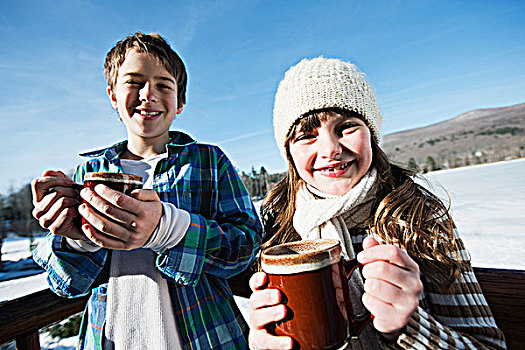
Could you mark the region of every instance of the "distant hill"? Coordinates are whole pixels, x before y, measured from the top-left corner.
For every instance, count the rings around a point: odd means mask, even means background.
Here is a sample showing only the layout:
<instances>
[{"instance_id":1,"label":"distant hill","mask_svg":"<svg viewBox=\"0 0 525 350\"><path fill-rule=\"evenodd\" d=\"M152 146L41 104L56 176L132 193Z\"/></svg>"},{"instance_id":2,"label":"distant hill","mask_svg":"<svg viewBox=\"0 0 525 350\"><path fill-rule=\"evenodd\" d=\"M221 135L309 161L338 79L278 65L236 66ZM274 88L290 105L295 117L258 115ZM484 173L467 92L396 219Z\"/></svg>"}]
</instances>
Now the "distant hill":
<instances>
[{"instance_id":1,"label":"distant hill","mask_svg":"<svg viewBox=\"0 0 525 350\"><path fill-rule=\"evenodd\" d=\"M415 162L422 170L434 170L438 168L451 168L473 164L492 162L501 160L525 157L525 103L507 107L473 110L442 122L424 127L389 134L384 136L382 148L393 161L405 164Z\"/></svg>"}]
</instances>

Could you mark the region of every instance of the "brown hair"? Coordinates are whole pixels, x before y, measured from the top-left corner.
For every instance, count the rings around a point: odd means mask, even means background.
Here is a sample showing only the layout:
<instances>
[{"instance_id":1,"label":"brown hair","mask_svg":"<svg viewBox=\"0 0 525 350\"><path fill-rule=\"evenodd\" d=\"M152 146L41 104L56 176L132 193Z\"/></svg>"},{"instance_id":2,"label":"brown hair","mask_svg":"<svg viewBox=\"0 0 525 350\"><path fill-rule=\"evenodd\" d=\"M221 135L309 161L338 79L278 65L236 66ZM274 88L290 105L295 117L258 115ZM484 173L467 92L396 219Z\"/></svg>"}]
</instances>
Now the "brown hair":
<instances>
[{"instance_id":1,"label":"brown hair","mask_svg":"<svg viewBox=\"0 0 525 350\"><path fill-rule=\"evenodd\" d=\"M180 108L186 101L186 97L187 73L183 62L177 53L173 50L165 39L156 33L145 34L141 32L136 32L135 34L128 36L115 44L115 46L110 50L106 56L104 67L104 72L107 83L111 90L114 91L118 75L118 70L122 65L129 50L135 50L142 53L148 53L157 59L176 80L177 86L177 98L178 104L177 108Z\"/></svg>"},{"instance_id":2,"label":"brown hair","mask_svg":"<svg viewBox=\"0 0 525 350\"><path fill-rule=\"evenodd\" d=\"M372 166L376 168L378 173L378 185L377 198L369 218L366 222L367 226L387 244L393 244L403 249L426 271L431 271L432 275L427 277L449 286L459 275L463 262L452 257L460 248L454 237L454 224L446 206L434 195L413 180L415 173L389 161L387 156L372 137ZM298 124L302 130L310 130L317 127L330 116L359 117L356 113L343 110L325 109L311 112L296 121L292 126L286 137L286 150L289 169L286 175L270 192L264 201L261 210L262 218L273 216L274 221L271 228L265 227L267 231L263 248L282 243L301 239L293 227L293 216L295 212L296 193L299 188L301 180L293 163L289 150L289 142L294 135Z\"/></svg>"}]
</instances>

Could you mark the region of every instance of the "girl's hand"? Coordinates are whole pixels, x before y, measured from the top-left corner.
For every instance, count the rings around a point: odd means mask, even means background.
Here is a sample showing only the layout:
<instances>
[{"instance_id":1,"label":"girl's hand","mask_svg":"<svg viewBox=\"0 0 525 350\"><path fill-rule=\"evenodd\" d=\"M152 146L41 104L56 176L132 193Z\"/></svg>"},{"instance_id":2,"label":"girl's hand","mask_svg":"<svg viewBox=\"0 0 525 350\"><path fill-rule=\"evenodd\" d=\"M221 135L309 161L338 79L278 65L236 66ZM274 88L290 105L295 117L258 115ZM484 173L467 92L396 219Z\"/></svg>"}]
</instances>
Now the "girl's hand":
<instances>
[{"instance_id":1,"label":"girl's hand","mask_svg":"<svg viewBox=\"0 0 525 350\"><path fill-rule=\"evenodd\" d=\"M258 272L251 277L249 283L253 293L250 297L250 331L249 340L251 348L260 349L292 349L293 343L291 337L279 336L275 336L268 333L265 327L269 323L281 320L286 316L286 307L281 303L281 294L279 290L271 288L266 289L267 281L267 275L263 272Z\"/></svg>"},{"instance_id":2,"label":"girl's hand","mask_svg":"<svg viewBox=\"0 0 525 350\"><path fill-rule=\"evenodd\" d=\"M377 241L368 236L363 242L363 251L358 254L357 258L360 263L365 264L363 268L363 276L365 280L362 300L364 305L374 316L373 325L387 339L395 339L408 322L409 318L418 307L420 295L424 287L420 279L419 266L406 252L393 245L379 245Z\"/></svg>"},{"instance_id":3,"label":"girl's hand","mask_svg":"<svg viewBox=\"0 0 525 350\"><path fill-rule=\"evenodd\" d=\"M78 215L77 208L79 204L79 191L74 188L75 183L61 171L48 170L43 172L42 177L36 179L31 182L31 186L34 209L32 211L33 217L37 219L41 227L48 230L55 235L60 235L75 239L86 239L85 235L81 232L80 228L75 223L75 219Z\"/></svg>"},{"instance_id":4,"label":"girl's hand","mask_svg":"<svg viewBox=\"0 0 525 350\"><path fill-rule=\"evenodd\" d=\"M82 226L83 232L92 242L104 248L124 250L130 250L142 247L148 240L158 224L162 215L162 204L155 190L134 190L129 196L100 184L95 186L94 191L84 188L80 193L81 197L89 203L93 208L91 208L85 204L80 205L79 212L89 223Z\"/></svg>"}]
</instances>

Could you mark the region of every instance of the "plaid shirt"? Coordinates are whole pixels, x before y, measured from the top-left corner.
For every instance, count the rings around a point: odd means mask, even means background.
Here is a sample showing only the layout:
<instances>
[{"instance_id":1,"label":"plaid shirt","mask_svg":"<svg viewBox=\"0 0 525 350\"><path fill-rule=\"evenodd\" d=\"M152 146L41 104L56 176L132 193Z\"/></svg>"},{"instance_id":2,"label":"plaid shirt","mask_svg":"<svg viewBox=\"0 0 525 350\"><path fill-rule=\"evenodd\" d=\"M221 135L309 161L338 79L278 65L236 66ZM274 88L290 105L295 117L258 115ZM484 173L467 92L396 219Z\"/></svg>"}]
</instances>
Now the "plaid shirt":
<instances>
[{"instance_id":1,"label":"plaid shirt","mask_svg":"<svg viewBox=\"0 0 525 350\"><path fill-rule=\"evenodd\" d=\"M186 349L247 349L248 327L234 301L226 279L243 271L255 258L260 245L261 226L250 196L229 160L218 147L196 143L188 135L178 132L170 132L171 143L167 145L169 157L160 161L155 171L153 187L161 199L189 212L191 220L187 233L178 245L159 254L155 265L167 280L174 312L182 343ZM106 298L108 271L111 250L101 249L93 253L79 253L67 248L64 238L50 234L38 247L34 254L34 260L47 271L49 284L54 292L64 297L77 297L93 292L84 313L79 340L79 349L101 349L106 310ZM75 181L82 182L85 173L96 171L122 172L119 155L126 149L126 141L103 150L84 154L92 158L79 166L74 177Z\"/></svg>"}]
</instances>

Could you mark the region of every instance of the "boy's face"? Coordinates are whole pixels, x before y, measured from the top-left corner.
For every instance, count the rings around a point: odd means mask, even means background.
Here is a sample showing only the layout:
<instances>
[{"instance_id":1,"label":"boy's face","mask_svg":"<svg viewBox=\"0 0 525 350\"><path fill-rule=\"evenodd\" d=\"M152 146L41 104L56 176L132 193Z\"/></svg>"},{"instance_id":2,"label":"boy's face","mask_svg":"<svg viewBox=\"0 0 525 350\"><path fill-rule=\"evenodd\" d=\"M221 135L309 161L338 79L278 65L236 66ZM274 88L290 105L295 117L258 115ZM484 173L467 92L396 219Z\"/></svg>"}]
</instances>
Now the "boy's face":
<instances>
[{"instance_id":1,"label":"boy's face","mask_svg":"<svg viewBox=\"0 0 525 350\"><path fill-rule=\"evenodd\" d=\"M135 138L140 138L148 142L166 142L169 138L168 134L170 126L176 115L182 112L183 106L177 109L177 87L175 78L152 56L146 53L141 53L134 50L130 50L118 71L116 83L113 91L108 87L107 92L113 106L118 112L127 130L128 139Z\"/></svg>"}]
</instances>

